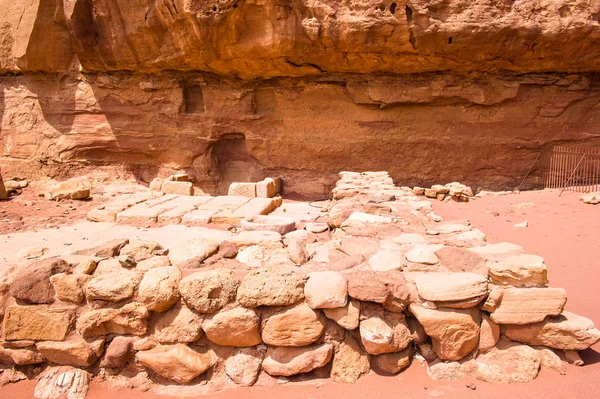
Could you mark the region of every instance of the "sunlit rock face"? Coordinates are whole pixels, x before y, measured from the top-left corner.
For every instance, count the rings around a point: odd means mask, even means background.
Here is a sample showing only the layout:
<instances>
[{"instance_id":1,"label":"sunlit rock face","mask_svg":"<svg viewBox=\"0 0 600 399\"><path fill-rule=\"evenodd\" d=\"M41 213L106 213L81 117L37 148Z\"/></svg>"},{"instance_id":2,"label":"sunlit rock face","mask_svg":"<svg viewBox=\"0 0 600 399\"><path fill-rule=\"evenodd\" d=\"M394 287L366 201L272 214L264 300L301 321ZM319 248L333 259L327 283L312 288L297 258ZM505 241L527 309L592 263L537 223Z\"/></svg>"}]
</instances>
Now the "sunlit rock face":
<instances>
[{"instance_id":1,"label":"sunlit rock face","mask_svg":"<svg viewBox=\"0 0 600 399\"><path fill-rule=\"evenodd\" d=\"M61 176L94 167L145 181L178 168L196 176L196 185L210 192L222 192L232 180L257 180L277 174L284 178L286 190L316 197L327 195L341 169L386 170L399 182L417 184L457 181L488 188L514 188L542 150L556 143L581 142L598 143L600 77L594 72L600 69L600 3L569 0L551 2L525 1L336 1L58 0L0 1L0 143L3 171L24 175ZM539 172L536 167L526 185L536 185Z\"/></svg>"}]
</instances>

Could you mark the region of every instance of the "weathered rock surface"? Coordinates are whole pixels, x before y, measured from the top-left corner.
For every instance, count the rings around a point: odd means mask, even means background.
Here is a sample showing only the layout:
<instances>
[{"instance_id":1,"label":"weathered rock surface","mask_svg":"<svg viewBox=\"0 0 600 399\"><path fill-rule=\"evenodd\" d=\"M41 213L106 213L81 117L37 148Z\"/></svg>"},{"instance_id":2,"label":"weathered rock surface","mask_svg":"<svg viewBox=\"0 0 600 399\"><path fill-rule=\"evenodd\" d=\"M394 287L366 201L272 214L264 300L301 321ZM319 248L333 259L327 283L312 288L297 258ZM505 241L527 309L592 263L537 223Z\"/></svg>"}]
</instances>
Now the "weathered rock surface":
<instances>
[{"instance_id":1,"label":"weathered rock surface","mask_svg":"<svg viewBox=\"0 0 600 399\"><path fill-rule=\"evenodd\" d=\"M86 367L95 363L102 354L104 350L104 339L88 342L80 337L74 335L63 341L45 341L36 343L37 350L50 362L63 365L70 365L82 367Z\"/></svg>"},{"instance_id":2,"label":"weathered rock surface","mask_svg":"<svg viewBox=\"0 0 600 399\"><path fill-rule=\"evenodd\" d=\"M250 308L255 308L259 306L285 306L294 304L304 299L304 292L305 280L297 274L288 272L280 272L269 269L262 269L248 273L244 278L238 290L237 299L241 305Z\"/></svg>"},{"instance_id":3,"label":"weathered rock surface","mask_svg":"<svg viewBox=\"0 0 600 399\"><path fill-rule=\"evenodd\" d=\"M344 275L348 281L348 293L350 297L363 301L374 302L382 304L388 309L392 311L403 311L410 302L410 290L402 273L397 271L384 272L368 271L351 271Z\"/></svg>"},{"instance_id":4,"label":"weathered rock surface","mask_svg":"<svg viewBox=\"0 0 600 399\"><path fill-rule=\"evenodd\" d=\"M119 250L119 255L128 255L134 258L135 262L139 262L152 257L156 255L164 255L164 248L158 243L153 241L137 240L131 240Z\"/></svg>"},{"instance_id":5,"label":"weathered rock surface","mask_svg":"<svg viewBox=\"0 0 600 399\"><path fill-rule=\"evenodd\" d=\"M125 305L120 308L110 308L91 310L83 314L78 318L76 326L77 331L84 337L92 337L101 336L109 334L139 335L144 335L147 330L147 320L149 313L147 309L143 304L133 302Z\"/></svg>"},{"instance_id":6,"label":"weathered rock surface","mask_svg":"<svg viewBox=\"0 0 600 399\"><path fill-rule=\"evenodd\" d=\"M372 357L374 364L378 368L383 371L391 374L395 374L399 372L410 365L412 356L412 351L410 347L401 351L392 353L386 353L375 356Z\"/></svg>"},{"instance_id":7,"label":"weathered rock surface","mask_svg":"<svg viewBox=\"0 0 600 399\"><path fill-rule=\"evenodd\" d=\"M23 270L16 275L13 283L10 288L10 292L13 297L27 303L42 304L52 303L54 301L55 291L53 286L50 281L50 277L55 274L68 272L71 268L63 259L51 258L32 263L23 268Z\"/></svg>"},{"instance_id":8,"label":"weathered rock surface","mask_svg":"<svg viewBox=\"0 0 600 399\"><path fill-rule=\"evenodd\" d=\"M255 348L240 348L235 350L234 354L225 360L225 371L228 377L238 385L247 386L252 385L257 381L263 359L263 354Z\"/></svg>"},{"instance_id":9,"label":"weathered rock surface","mask_svg":"<svg viewBox=\"0 0 600 399\"><path fill-rule=\"evenodd\" d=\"M83 287L90 281L92 277L86 274L74 274L58 273L50 277L50 281L55 291L57 298L63 301L78 303L81 303L85 297Z\"/></svg>"},{"instance_id":10,"label":"weathered rock surface","mask_svg":"<svg viewBox=\"0 0 600 399\"><path fill-rule=\"evenodd\" d=\"M348 330L353 330L359 327L360 308L361 309L360 301L350 299L346 306L338 308L330 309L322 309L326 317L334 321L339 325L344 328Z\"/></svg>"},{"instance_id":11,"label":"weathered rock surface","mask_svg":"<svg viewBox=\"0 0 600 399\"><path fill-rule=\"evenodd\" d=\"M310 274L304 288L304 293L307 304L314 309L321 309L326 308L328 309L344 307L347 301L347 281L341 273L333 271L325 271L323 272L315 272Z\"/></svg>"},{"instance_id":12,"label":"weathered rock surface","mask_svg":"<svg viewBox=\"0 0 600 399\"><path fill-rule=\"evenodd\" d=\"M29 365L42 363L46 361L46 360L41 354L36 351L34 347L18 348L7 348L0 345L0 363L3 363L19 365Z\"/></svg>"},{"instance_id":13,"label":"weathered rock surface","mask_svg":"<svg viewBox=\"0 0 600 399\"><path fill-rule=\"evenodd\" d=\"M136 271L131 271L123 269L123 270L107 272L96 276L88 283L86 290L86 296L88 300L102 300L114 302L118 302L132 297L136 289L142 278L142 274Z\"/></svg>"},{"instance_id":14,"label":"weathered rock surface","mask_svg":"<svg viewBox=\"0 0 600 399\"><path fill-rule=\"evenodd\" d=\"M3 332L5 340L51 340L60 341L64 340L70 329L74 316L74 308L51 308L47 306L41 305L39 306L11 306L7 308L3 322Z\"/></svg>"},{"instance_id":15,"label":"weathered rock surface","mask_svg":"<svg viewBox=\"0 0 600 399\"><path fill-rule=\"evenodd\" d=\"M136 357L137 361L164 377L180 383L186 383L191 381L212 367L215 361L214 354L210 351L204 353L200 353L183 344L177 344L170 346L159 346L150 350L137 352Z\"/></svg>"},{"instance_id":16,"label":"weathered rock surface","mask_svg":"<svg viewBox=\"0 0 600 399\"><path fill-rule=\"evenodd\" d=\"M436 302L448 302L468 300L486 295L488 285L487 278L478 274L469 272L461 273L429 272L427 273L412 273L409 278L415 282L419 296L424 300Z\"/></svg>"},{"instance_id":17,"label":"weathered rock surface","mask_svg":"<svg viewBox=\"0 0 600 399\"><path fill-rule=\"evenodd\" d=\"M238 282L231 270L222 269L210 270L212 271L198 272L194 273L182 279L179 284L179 290L187 305L201 313L212 313L217 311L235 299L238 288Z\"/></svg>"},{"instance_id":18,"label":"weathered rock surface","mask_svg":"<svg viewBox=\"0 0 600 399\"><path fill-rule=\"evenodd\" d=\"M439 358L443 360L459 360L476 348L479 338L481 315L479 309L451 309L441 308L436 310L428 309L415 304L410 304L410 310L423 326L427 334L431 337L434 349Z\"/></svg>"},{"instance_id":19,"label":"weathered rock surface","mask_svg":"<svg viewBox=\"0 0 600 399\"><path fill-rule=\"evenodd\" d=\"M44 371L35 385L34 396L39 399L58 399L62 398L73 399L85 399L89 388L89 383L92 377L87 371L67 366L59 366L57 367L49 367Z\"/></svg>"},{"instance_id":20,"label":"weathered rock surface","mask_svg":"<svg viewBox=\"0 0 600 399\"><path fill-rule=\"evenodd\" d=\"M398 352L406 348L412 340L411 334L403 314L399 313L381 312L381 314L375 314L360 321L360 335L361 341L367 353L374 355L379 355L385 353Z\"/></svg>"},{"instance_id":21,"label":"weathered rock surface","mask_svg":"<svg viewBox=\"0 0 600 399\"><path fill-rule=\"evenodd\" d=\"M527 324L539 322L548 316L558 316L562 311L567 299L566 289L558 288L509 288L501 290L500 303L493 310L491 314L491 320L499 324Z\"/></svg>"},{"instance_id":22,"label":"weathered rock surface","mask_svg":"<svg viewBox=\"0 0 600 399\"><path fill-rule=\"evenodd\" d=\"M370 369L369 358L367 353L362 349L360 345L353 337L346 333L343 341L336 346L332 363L331 376L334 382L349 383L354 383L362 376L368 373Z\"/></svg>"},{"instance_id":23,"label":"weathered rock surface","mask_svg":"<svg viewBox=\"0 0 600 399\"><path fill-rule=\"evenodd\" d=\"M211 317L206 319L202 325L202 327L208 339L217 344L222 346L245 347L255 346L262 342L261 335L259 330L260 320L258 316L254 310L239 307L228 310L222 310Z\"/></svg>"},{"instance_id":24,"label":"weathered rock surface","mask_svg":"<svg viewBox=\"0 0 600 399\"><path fill-rule=\"evenodd\" d=\"M600 341L600 331L594 325L592 321L586 318L564 310L559 316L553 317L549 317L543 321L538 323L525 325L507 325L503 326L503 331L506 336L512 340L533 345L541 345L557 349L568 350L582 350L586 349Z\"/></svg>"},{"instance_id":25,"label":"weathered rock surface","mask_svg":"<svg viewBox=\"0 0 600 399\"><path fill-rule=\"evenodd\" d=\"M154 325L154 336L159 343L187 343L196 341L201 338L203 332L201 328L203 319L201 315L181 304L177 304L164 313L160 314Z\"/></svg>"},{"instance_id":26,"label":"weathered rock surface","mask_svg":"<svg viewBox=\"0 0 600 399\"><path fill-rule=\"evenodd\" d=\"M133 341L132 337L116 336L107 347L102 360L100 363L100 367L107 368L118 368L123 367L131 355L133 345Z\"/></svg>"},{"instance_id":27,"label":"weathered rock surface","mask_svg":"<svg viewBox=\"0 0 600 399\"><path fill-rule=\"evenodd\" d=\"M331 360L333 352L333 345L329 344L325 344L296 348L281 347L273 348L269 348L266 356L262 363L262 366L265 372L273 376L290 376L311 371L324 366Z\"/></svg>"},{"instance_id":28,"label":"weathered rock surface","mask_svg":"<svg viewBox=\"0 0 600 399\"><path fill-rule=\"evenodd\" d=\"M307 304L303 303L296 306L287 308L273 314L264 322L262 330L262 339L266 344L274 346L306 346L315 342L322 334L325 328L326 322L326 318L317 310L313 310Z\"/></svg>"},{"instance_id":29,"label":"weathered rock surface","mask_svg":"<svg viewBox=\"0 0 600 399\"><path fill-rule=\"evenodd\" d=\"M167 310L179 300L179 293L178 289L181 273L177 267L162 267L154 268L146 272L141 280L138 290L138 300L146 306L150 311L162 312Z\"/></svg>"},{"instance_id":30,"label":"weathered rock surface","mask_svg":"<svg viewBox=\"0 0 600 399\"><path fill-rule=\"evenodd\" d=\"M499 348L494 348L484 354L478 356L476 360L472 360L466 368L469 373L479 380L494 383L521 383L533 380L539 372L541 361L541 356L538 351L528 346L511 343L501 345Z\"/></svg>"},{"instance_id":31,"label":"weathered rock surface","mask_svg":"<svg viewBox=\"0 0 600 399\"><path fill-rule=\"evenodd\" d=\"M492 283L499 285L506 285L518 287L528 287L543 286L548 283L547 273L547 269L543 258L539 256L526 254L522 254L509 257L499 262L492 262L488 263L490 276Z\"/></svg>"},{"instance_id":32,"label":"weathered rock surface","mask_svg":"<svg viewBox=\"0 0 600 399\"><path fill-rule=\"evenodd\" d=\"M479 351L485 351L495 347L500 338L500 326L492 321L486 314L483 314L480 330L479 347Z\"/></svg>"}]
</instances>

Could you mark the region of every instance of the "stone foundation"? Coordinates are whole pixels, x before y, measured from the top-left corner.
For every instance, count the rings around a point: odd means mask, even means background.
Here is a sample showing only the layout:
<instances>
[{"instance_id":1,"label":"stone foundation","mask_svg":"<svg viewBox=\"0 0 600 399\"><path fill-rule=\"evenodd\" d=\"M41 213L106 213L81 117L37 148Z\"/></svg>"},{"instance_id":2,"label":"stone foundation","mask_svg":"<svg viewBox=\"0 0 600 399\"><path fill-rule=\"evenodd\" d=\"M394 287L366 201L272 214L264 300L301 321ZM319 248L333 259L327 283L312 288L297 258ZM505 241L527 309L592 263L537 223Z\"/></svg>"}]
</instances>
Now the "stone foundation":
<instances>
[{"instance_id":1,"label":"stone foundation","mask_svg":"<svg viewBox=\"0 0 600 399\"><path fill-rule=\"evenodd\" d=\"M40 376L40 391L62 370L86 382L92 377L141 380L146 384L205 384L216 389L231 385L271 384L279 380L331 377L334 381L352 383L372 369L391 374L400 373L415 358L428 364L428 372L434 379L453 379L468 375L493 383L527 382L535 378L542 367L565 373L564 362L600 340L600 333L590 320L563 310L568 294L562 289L548 286L548 272L542 257L525 254L522 248L510 243L488 244L483 233L462 222L436 222L428 201L416 196L412 189L395 187L386 173L343 173L336 192L347 192L343 199L321 203L320 215L312 217L299 206L281 207L276 211L296 221L297 229L282 236L275 231L206 231L206 237L166 249L156 242L116 239L96 247L77 250L65 259L52 258L39 260L4 276L0 299L3 320L0 362L35 374L35 365L72 366L82 370L58 369Z\"/></svg>"}]
</instances>

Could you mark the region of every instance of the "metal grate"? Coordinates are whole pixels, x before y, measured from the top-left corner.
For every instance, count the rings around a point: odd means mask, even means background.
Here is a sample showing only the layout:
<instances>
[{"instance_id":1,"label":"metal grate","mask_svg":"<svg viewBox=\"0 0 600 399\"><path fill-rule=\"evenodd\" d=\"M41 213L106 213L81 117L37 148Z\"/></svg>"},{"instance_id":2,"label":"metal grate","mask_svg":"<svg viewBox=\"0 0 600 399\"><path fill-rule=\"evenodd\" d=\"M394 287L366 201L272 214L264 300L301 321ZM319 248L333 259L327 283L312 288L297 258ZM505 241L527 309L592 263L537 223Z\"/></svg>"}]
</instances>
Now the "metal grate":
<instances>
[{"instance_id":1,"label":"metal grate","mask_svg":"<svg viewBox=\"0 0 600 399\"><path fill-rule=\"evenodd\" d=\"M546 155L543 161L543 176L545 188L552 188L561 189L561 192L565 190L580 192L594 192L600 190L600 148L594 148L570 146L555 146L551 152Z\"/></svg>"}]
</instances>

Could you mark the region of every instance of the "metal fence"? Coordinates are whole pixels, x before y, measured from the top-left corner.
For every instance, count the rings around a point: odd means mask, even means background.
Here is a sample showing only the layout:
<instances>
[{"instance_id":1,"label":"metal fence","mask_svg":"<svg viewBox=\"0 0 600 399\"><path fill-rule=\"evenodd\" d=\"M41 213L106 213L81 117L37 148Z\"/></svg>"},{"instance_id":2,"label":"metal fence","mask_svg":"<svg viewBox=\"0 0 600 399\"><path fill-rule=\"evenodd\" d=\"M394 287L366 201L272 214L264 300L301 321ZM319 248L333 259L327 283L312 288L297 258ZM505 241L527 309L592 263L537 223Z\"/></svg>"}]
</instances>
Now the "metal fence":
<instances>
[{"instance_id":1,"label":"metal fence","mask_svg":"<svg viewBox=\"0 0 600 399\"><path fill-rule=\"evenodd\" d=\"M567 190L579 192L594 192L600 190L600 148L593 148L573 146L555 146L552 151L548 153L542 163L543 173L543 179L545 188L555 188L563 190Z\"/></svg>"}]
</instances>

